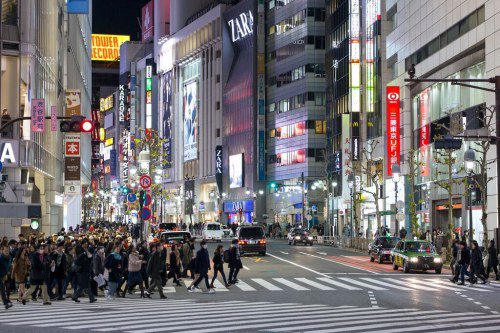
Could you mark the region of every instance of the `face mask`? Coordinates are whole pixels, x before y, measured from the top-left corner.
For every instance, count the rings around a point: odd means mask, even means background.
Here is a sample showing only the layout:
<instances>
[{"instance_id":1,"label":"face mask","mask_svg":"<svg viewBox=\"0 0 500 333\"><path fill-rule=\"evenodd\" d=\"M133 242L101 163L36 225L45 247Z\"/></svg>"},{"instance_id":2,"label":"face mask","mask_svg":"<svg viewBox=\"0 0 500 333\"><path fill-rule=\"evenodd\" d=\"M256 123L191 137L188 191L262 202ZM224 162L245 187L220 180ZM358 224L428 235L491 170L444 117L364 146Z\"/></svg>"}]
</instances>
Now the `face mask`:
<instances>
[{"instance_id":1,"label":"face mask","mask_svg":"<svg viewBox=\"0 0 500 333\"><path fill-rule=\"evenodd\" d=\"M202 247L203 249L207 249L207 245L203 245Z\"/></svg>"}]
</instances>

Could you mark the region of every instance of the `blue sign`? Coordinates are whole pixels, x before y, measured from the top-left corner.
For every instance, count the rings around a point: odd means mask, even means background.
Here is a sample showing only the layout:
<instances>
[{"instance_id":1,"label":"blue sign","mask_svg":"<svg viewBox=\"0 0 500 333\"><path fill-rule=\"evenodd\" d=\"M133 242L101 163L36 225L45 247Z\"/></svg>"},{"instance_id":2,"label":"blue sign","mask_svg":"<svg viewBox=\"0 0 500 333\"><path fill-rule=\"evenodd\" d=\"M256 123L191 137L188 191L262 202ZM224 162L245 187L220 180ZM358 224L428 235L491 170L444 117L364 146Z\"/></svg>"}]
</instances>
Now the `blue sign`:
<instances>
[{"instance_id":1,"label":"blue sign","mask_svg":"<svg viewBox=\"0 0 500 333\"><path fill-rule=\"evenodd\" d=\"M317 206L316 205L312 205L311 207L311 211L313 212L317 212Z\"/></svg>"},{"instance_id":2,"label":"blue sign","mask_svg":"<svg viewBox=\"0 0 500 333\"><path fill-rule=\"evenodd\" d=\"M129 193L127 197L129 202L132 203L134 203L137 199L137 198L136 194L132 193Z\"/></svg>"},{"instance_id":3,"label":"blue sign","mask_svg":"<svg viewBox=\"0 0 500 333\"><path fill-rule=\"evenodd\" d=\"M244 201L232 201L224 202L224 212L229 213L236 213L240 211L245 212L252 212L253 210L253 201L251 200L248 200Z\"/></svg>"},{"instance_id":4,"label":"blue sign","mask_svg":"<svg viewBox=\"0 0 500 333\"><path fill-rule=\"evenodd\" d=\"M0 160L0 173L3 169L3 164Z\"/></svg>"},{"instance_id":5,"label":"blue sign","mask_svg":"<svg viewBox=\"0 0 500 333\"><path fill-rule=\"evenodd\" d=\"M67 0L67 13L70 14L89 14L89 1L87 0Z\"/></svg>"},{"instance_id":6,"label":"blue sign","mask_svg":"<svg viewBox=\"0 0 500 333\"><path fill-rule=\"evenodd\" d=\"M146 221L150 219L152 214L152 213L150 209L146 207L144 207L141 211L141 215L142 219Z\"/></svg>"}]
</instances>

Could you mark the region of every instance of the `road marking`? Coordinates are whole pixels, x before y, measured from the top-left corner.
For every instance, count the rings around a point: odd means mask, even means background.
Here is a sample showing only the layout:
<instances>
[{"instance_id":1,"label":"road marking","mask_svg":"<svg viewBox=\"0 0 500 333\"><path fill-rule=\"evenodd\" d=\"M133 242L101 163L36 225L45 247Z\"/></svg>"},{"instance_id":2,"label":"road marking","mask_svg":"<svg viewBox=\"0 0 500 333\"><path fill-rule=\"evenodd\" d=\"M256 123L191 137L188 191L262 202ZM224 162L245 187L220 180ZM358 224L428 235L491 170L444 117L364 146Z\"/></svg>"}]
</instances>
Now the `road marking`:
<instances>
[{"instance_id":1,"label":"road marking","mask_svg":"<svg viewBox=\"0 0 500 333\"><path fill-rule=\"evenodd\" d=\"M437 288L442 289L450 290L452 291L456 291L461 290L457 288L452 286L441 284L436 283L434 286ZM404 280L417 284L424 284L427 282L425 281L418 280L415 278L406 278L408 279L404 279Z\"/></svg>"},{"instance_id":2,"label":"road marking","mask_svg":"<svg viewBox=\"0 0 500 333\"><path fill-rule=\"evenodd\" d=\"M400 285L401 285L415 289L423 290L428 291L437 291L440 289L432 288L428 287L419 285L415 283L410 283L396 279L392 278L382 278L385 280L393 283L399 286Z\"/></svg>"},{"instance_id":3,"label":"road marking","mask_svg":"<svg viewBox=\"0 0 500 333\"><path fill-rule=\"evenodd\" d=\"M375 286L359 281L348 278L338 278L344 281L348 282L352 284L358 285L372 290L376 290L380 291L382 290L386 290L388 289L376 286Z\"/></svg>"},{"instance_id":4,"label":"road marking","mask_svg":"<svg viewBox=\"0 0 500 333\"><path fill-rule=\"evenodd\" d=\"M351 286L338 281L334 280L330 278L316 278L319 280L336 286L342 288L349 290L363 290L360 288Z\"/></svg>"},{"instance_id":5,"label":"road marking","mask_svg":"<svg viewBox=\"0 0 500 333\"><path fill-rule=\"evenodd\" d=\"M243 291L256 291L256 289L244 282L245 281L240 280L239 281L235 286Z\"/></svg>"},{"instance_id":6,"label":"road marking","mask_svg":"<svg viewBox=\"0 0 500 333\"><path fill-rule=\"evenodd\" d=\"M274 280L291 288L295 290L304 291L306 291L311 290L307 288L297 284L293 282L283 278L273 278Z\"/></svg>"},{"instance_id":7,"label":"road marking","mask_svg":"<svg viewBox=\"0 0 500 333\"><path fill-rule=\"evenodd\" d=\"M324 256L328 255L327 254L326 252L318 252L316 253Z\"/></svg>"},{"instance_id":8,"label":"road marking","mask_svg":"<svg viewBox=\"0 0 500 333\"><path fill-rule=\"evenodd\" d=\"M360 256L352 256L340 255L343 257L351 259L360 261L364 262L368 262L369 258L365 258Z\"/></svg>"},{"instance_id":9,"label":"road marking","mask_svg":"<svg viewBox=\"0 0 500 333\"><path fill-rule=\"evenodd\" d=\"M216 287L216 291L218 292L220 291L225 292L229 291L220 281L216 279L214 282L214 286Z\"/></svg>"},{"instance_id":10,"label":"road marking","mask_svg":"<svg viewBox=\"0 0 500 333\"><path fill-rule=\"evenodd\" d=\"M288 252L280 251L282 254L288 255L289 253Z\"/></svg>"},{"instance_id":11,"label":"road marking","mask_svg":"<svg viewBox=\"0 0 500 333\"><path fill-rule=\"evenodd\" d=\"M250 270L247 266L243 265L243 268L246 270Z\"/></svg>"},{"instance_id":12,"label":"road marking","mask_svg":"<svg viewBox=\"0 0 500 333\"><path fill-rule=\"evenodd\" d=\"M360 278L363 280L380 285L387 287L394 288L399 289L397 290L412 291L413 289L402 286L395 286L392 284L374 279L370 278Z\"/></svg>"},{"instance_id":13,"label":"road marking","mask_svg":"<svg viewBox=\"0 0 500 333\"><path fill-rule=\"evenodd\" d=\"M282 261L301 268L314 273L321 276L328 277L328 275L324 274L299 264L293 262L282 258L274 255L270 253L266 253L270 256Z\"/></svg>"},{"instance_id":14,"label":"road marking","mask_svg":"<svg viewBox=\"0 0 500 333\"><path fill-rule=\"evenodd\" d=\"M370 300L371 305L375 308L376 306L378 309L378 303L373 293L373 291L368 291L368 295Z\"/></svg>"},{"instance_id":15,"label":"road marking","mask_svg":"<svg viewBox=\"0 0 500 333\"><path fill-rule=\"evenodd\" d=\"M327 286L321 284L314 281L310 280L306 278L295 278L295 280L311 286L321 290L335 290L334 288Z\"/></svg>"},{"instance_id":16,"label":"road marking","mask_svg":"<svg viewBox=\"0 0 500 333\"><path fill-rule=\"evenodd\" d=\"M252 280L256 283L262 286L268 290L275 291L279 291L284 290L271 283L263 279L259 278L253 278Z\"/></svg>"},{"instance_id":17,"label":"road marking","mask_svg":"<svg viewBox=\"0 0 500 333\"><path fill-rule=\"evenodd\" d=\"M335 263L341 265L356 269L371 273L373 274L377 274L378 276L378 273L373 271L355 266L347 264L342 262L336 261L332 259L325 258L318 256L302 252L299 252L302 254L314 257L323 260Z\"/></svg>"}]
</instances>

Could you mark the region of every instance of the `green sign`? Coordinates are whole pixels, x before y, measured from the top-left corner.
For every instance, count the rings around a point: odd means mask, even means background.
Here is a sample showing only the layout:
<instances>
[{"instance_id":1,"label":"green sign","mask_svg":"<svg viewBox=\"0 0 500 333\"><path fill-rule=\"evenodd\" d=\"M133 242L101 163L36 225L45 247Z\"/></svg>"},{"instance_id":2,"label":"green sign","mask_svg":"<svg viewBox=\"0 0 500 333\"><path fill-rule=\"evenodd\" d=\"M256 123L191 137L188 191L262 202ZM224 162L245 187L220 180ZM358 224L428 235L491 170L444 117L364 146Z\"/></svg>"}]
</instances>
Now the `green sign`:
<instances>
[{"instance_id":1,"label":"green sign","mask_svg":"<svg viewBox=\"0 0 500 333\"><path fill-rule=\"evenodd\" d=\"M395 211L382 211L378 214L380 214L380 216L393 215L397 214L396 213Z\"/></svg>"},{"instance_id":2,"label":"green sign","mask_svg":"<svg viewBox=\"0 0 500 333\"><path fill-rule=\"evenodd\" d=\"M39 221L34 219L35 220L32 220L30 225L31 229L36 230L39 228Z\"/></svg>"}]
</instances>

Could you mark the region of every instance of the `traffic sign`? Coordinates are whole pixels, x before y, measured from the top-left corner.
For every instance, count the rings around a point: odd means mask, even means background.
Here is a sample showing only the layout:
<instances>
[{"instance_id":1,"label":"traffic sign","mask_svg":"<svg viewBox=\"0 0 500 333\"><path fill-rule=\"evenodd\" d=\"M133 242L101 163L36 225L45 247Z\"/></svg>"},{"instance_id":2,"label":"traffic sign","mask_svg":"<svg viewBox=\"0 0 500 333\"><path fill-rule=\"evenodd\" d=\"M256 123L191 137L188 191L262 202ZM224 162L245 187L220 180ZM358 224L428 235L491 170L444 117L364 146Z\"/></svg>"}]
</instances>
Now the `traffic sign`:
<instances>
[{"instance_id":1,"label":"traffic sign","mask_svg":"<svg viewBox=\"0 0 500 333\"><path fill-rule=\"evenodd\" d=\"M137 198L136 194L132 193L131 193L129 194L128 194L127 198L130 203L134 203L137 199Z\"/></svg>"},{"instance_id":2,"label":"traffic sign","mask_svg":"<svg viewBox=\"0 0 500 333\"><path fill-rule=\"evenodd\" d=\"M152 198L150 194L146 194L145 197L144 202L144 206L150 206L150 205L152 202Z\"/></svg>"},{"instance_id":3,"label":"traffic sign","mask_svg":"<svg viewBox=\"0 0 500 333\"><path fill-rule=\"evenodd\" d=\"M151 210L147 207L143 207L141 211L141 216L144 221L146 221L150 219L152 214Z\"/></svg>"},{"instance_id":4,"label":"traffic sign","mask_svg":"<svg viewBox=\"0 0 500 333\"><path fill-rule=\"evenodd\" d=\"M152 180L150 176L148 175L144 175L142 176L141 176L139 181L140 185L143 189L145 189L149 188L152 184Z\"/></svg>"},{"instance_id":5,"label":"traffic sign","mask_svg":"<svg viewBox=\"0 0 500 333\"><path fill-rule=\"evenodd\" d=\"M80 157L80 135L78 134L66 134L65 139L65 156L68 157Z\"/></svg>"}]
</instances>

